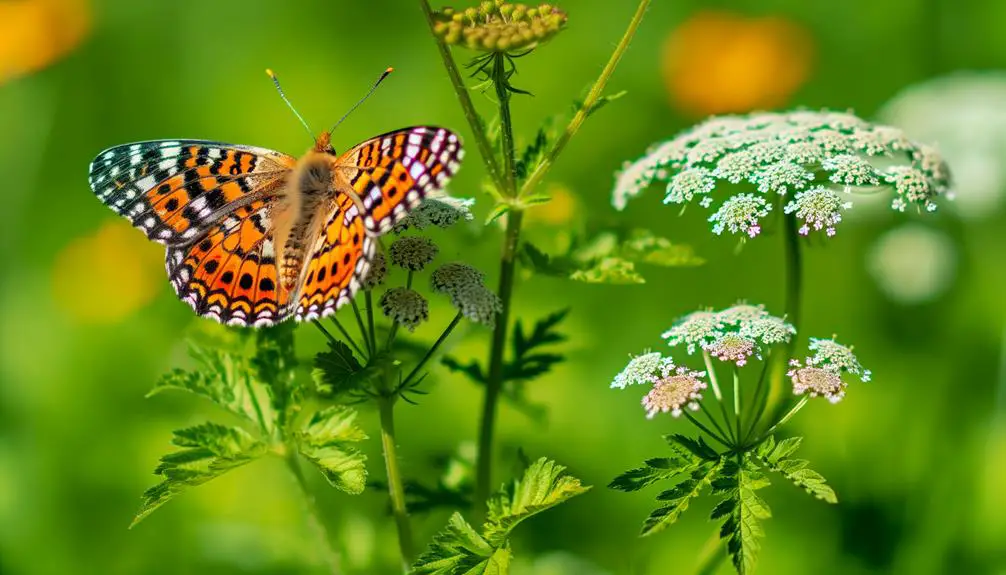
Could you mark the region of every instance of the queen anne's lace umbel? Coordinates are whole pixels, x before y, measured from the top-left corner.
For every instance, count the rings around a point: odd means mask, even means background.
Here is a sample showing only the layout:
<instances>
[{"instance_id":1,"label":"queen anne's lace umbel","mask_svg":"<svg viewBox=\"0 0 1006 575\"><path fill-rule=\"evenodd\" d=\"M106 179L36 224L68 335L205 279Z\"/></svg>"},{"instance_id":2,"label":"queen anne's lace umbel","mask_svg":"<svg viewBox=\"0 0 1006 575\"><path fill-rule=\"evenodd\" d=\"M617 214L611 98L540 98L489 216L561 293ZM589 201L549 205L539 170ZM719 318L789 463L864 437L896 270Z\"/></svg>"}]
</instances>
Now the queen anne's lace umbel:
<instances>
[{"instance_id":1,"label":"queen anne's lace umbel","mask_svg":"<svg viewBox=\"0 0 1006 575\"><path fill-rule=\"evenodd\" d=\"M696 203L715 212L708 218L716 234L727 232L751 239L762 231L762 222L776 202L801 222L800 233L806 235L815 230L833 236L845 210L851 209L854 193L885 187L895 193L890 206L900 212L912 205L929 212L936 208L936 199L949 193L950 179L948 166L933 147L911 141L897 128L872 124L849 113L800 111L715 117L651 148L643 158L626 164L616 180L612 202L617 209L625 209L627 202L655 182L666 182L664 204ZM731 187L731 192L717 203L714 192L720 187Z\"/></svg>"}]
</instances>

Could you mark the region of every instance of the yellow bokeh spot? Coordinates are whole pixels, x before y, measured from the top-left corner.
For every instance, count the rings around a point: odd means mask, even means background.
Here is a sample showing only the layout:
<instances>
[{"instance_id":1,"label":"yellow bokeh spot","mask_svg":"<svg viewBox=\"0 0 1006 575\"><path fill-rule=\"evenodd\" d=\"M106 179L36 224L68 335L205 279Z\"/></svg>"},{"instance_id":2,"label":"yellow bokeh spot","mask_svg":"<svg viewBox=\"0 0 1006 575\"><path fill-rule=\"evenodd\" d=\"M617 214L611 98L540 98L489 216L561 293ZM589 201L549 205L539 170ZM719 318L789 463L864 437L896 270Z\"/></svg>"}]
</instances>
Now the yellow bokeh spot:
<instances>
[{"instance_id":1,"label":"yellow bokeh spot","mask_svg":"<svg viewBox=\"0 0 1006 575\"><path fill-rule=\"evenodd\" d=\"M151 301L164 281L163 260L163 248L147 239L123 220L109 220L94 234L74 239L57 255L53 272L53 295L56 303L76 320L88 323L110 323L120 320Z\"/></svg>"},{"instance_id":2,"label":"yellow bokeh spot","mask_svg":"<svg viewBox=\"0 0 1006 575\"><path fill-rule=\"evenodd\" d=\"M80 43L90 29L91 23L90 8L87 0L0 0L0 85L13 78L41 69L67 54Z\"/></svg>"},{"instance_id":3,"label":"yellow bokeh spot","mask_svg":"<svg viewBox=\"0 0 1006 575\"><path fill-rule=\"evenodd\" d=\"M685 21L668 36L662 51L662 73L673 104L688 114L698 116L772 109L784 105L792 94L805 82L810 72L813 56L813 42L808 32L797 24L780 17L748 18L728 12L702 11Z\"/></svg>"},{"instance_id":4,"label":"yellow bokeh spot","mask_svg":"<svg viewBox=\"0 0 1006 575\"><path fill-rule=\"evenodd\" d=\"M549 225L565 225L572 221L578 212L579 205L576 195L568 188L560 184L551 183L544 193L551 198L548 202L540 205L534 206L527 210L525 217L526 221Z\"/></svg>"}]
</instances>

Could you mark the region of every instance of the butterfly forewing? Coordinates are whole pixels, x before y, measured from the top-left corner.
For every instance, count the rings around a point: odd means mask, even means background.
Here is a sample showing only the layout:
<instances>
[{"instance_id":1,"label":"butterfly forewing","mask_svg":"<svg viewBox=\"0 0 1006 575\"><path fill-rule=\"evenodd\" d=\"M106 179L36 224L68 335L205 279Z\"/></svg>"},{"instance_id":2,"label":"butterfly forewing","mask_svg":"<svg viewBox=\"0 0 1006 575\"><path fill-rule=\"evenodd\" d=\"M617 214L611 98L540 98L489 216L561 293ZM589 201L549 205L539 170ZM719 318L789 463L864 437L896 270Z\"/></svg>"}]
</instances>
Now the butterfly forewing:
<instances>
[{"instance_id":1,"label":"butterfly forewing","mask_svg":"<svg viewBox=\"0 0 1006 575\"><path fill-rule=\"evenodd\" d=\"M337 160L338 170L362 201L364 209L364 224L369 233L376 235L387 232L425 197L444 188L449 180L457 171L464 153L459 137L446 129L428 126L418 126L392 132L373 138L350 149Z\"/></svg>"},{"instance_id":2,"label":"butterfly forewing","mask_svg":"<svg viewBox=\"0 0 1006 575\"><path fill-rule=\"evenodd\" d=\"M164 244L188 243L199 236L232 206L245 199L264 196L282 186L284 177L297 162L294 158L268 149L197 140L160 140L121 145L105 150L91 163L89 180L92 189L100 200L146 233L149 238Z\"/></svg>"}]
</instances>

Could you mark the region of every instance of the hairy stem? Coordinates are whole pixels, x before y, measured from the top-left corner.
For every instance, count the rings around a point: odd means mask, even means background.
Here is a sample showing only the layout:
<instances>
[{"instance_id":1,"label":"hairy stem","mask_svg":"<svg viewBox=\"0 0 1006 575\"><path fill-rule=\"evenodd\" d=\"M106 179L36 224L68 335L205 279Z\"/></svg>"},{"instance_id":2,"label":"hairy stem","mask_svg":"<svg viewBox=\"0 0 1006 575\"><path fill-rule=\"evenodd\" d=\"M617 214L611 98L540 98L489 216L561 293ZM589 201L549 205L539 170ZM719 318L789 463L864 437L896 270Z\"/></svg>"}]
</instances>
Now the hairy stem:
<instances>
[{"instance_id":1,"label":"hairy stem","mask_svg":"<svg viewBox=\"0 0 1006 575\"><path fill-rule=\"evenodd\" d=\"M476 466L476 481L473 512L476 519L475 525L481 524L481 519L491 487L492 447L498 399L503 383L504 356L514 283L516 261L523 213L517 209L507 213L506 231L502 250L498 294L502 302L502 310L496 317L490 353L489 367L480 425Z\"/></svg>"},{"instance_id":2,"label":"hairy stem","mask_svg":"<svg viewBox=\"0 0 1006 575\"><path fill-rule=\"evenodd\" d=\"M493 55L492 74L492 79L499 105L503 167L503 178L506 186L505 190L500 190L508 197L513 197L515 193L515 148L510 107L511 92L508 85L505 54L497 52Z\"/></svg>"},{"instance_id":3,"label":"hairy stem","mask_svg":"<svg viewBox=\"0 0 1006 575\"><path fill-rule=\"evenodd\" d=\"M424 356L402 382L400 386L403 390L416 378L422 369L428 362L462 319L463 315L459 312L452 320Z\"/></svg>"},{"instance_id":4,"label":"hairy stem","mask_svg":"<svg viewBox=\"0 0 1006 575\"><path fill-rule=\"evenodd\" d=\"M600 98L607 83L628 47L641 22L651 0L640 0L634 15L615 50L599 76L591 88L582 104L564 131L524 183L518 195L522 196L533 191L542 180L570 140L580 128Z\"/></svg>"},{"instance_id":5,"label":"hairy stem","mask_svg":"<svg viewBox=\"0 0 1006 575\"><path fill-rule=\"evenodd\" d=\"M506 189L505 181L502 176L492 146L487 137L485 127L473 103L456 64L451 54L450 49L442 39L433 32L435 24L432 10L427 0L420 0L420 4L433 37L465 117L475 138L477 147L490 177L497 189L501 192Z\"/></svg>"},{"instance_id":6,"label":"hairy stem","mask_svg":"<svg viewBox=\"0 0 1006 575\"><path fill-rule=\"evenodd\" d=\"M285 456L285 460L289 469L294 476L302 493L308 514L308 522L319 541L326 561L329 566L329 574L338 575L341 571L339 554L332 546L328 532L322 520L323 515L313 494L310 490L294 449L288 448Z\"/></svg>"},{"instance_id":7,"label":"hairy stem","mask_svg":"<svg viewBox=\"0 0 1006 575\"><path fill-rule=\"evenodd\" d=\"M403 568L403 572L407 572L414 559L413 542L410 522L405 500L403 481L398 461L393 412L395 395L378 397L378 402L381 426L382 449L386 466L387 481L392 514L396 523L399 547Z\"/></svg>"}]
</instances>

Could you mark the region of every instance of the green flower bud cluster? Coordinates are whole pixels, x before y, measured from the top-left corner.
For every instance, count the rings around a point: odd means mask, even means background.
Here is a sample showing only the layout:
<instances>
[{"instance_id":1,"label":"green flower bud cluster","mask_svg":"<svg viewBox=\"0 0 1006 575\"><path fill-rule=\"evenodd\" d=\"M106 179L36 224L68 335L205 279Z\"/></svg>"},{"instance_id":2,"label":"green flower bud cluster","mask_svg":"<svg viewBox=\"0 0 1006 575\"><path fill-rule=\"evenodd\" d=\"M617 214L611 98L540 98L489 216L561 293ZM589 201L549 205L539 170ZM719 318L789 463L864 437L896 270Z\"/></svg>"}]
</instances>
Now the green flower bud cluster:
<instances>
[{"instance_id":1,"label":"green flower bud cluster","mask_svg":"<svg viewBox=\"0 0 1006 575\"><path fill-rule=\"evenodd\" d=\"M506 52L530 49L550 39L563 29L567 20L566 13L549 4L541 4L536 7L530 7L523 4L488 0L482 2L479 7L460 10L445 8L435 13L434 33L446 43L486 52Z\"/></svg>"}]
</instances>

